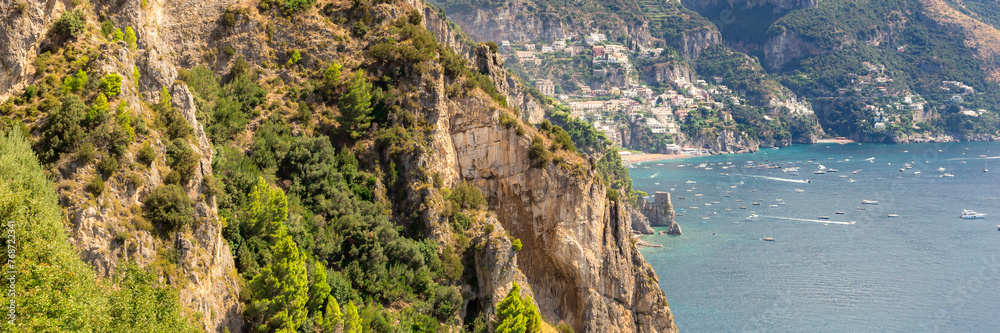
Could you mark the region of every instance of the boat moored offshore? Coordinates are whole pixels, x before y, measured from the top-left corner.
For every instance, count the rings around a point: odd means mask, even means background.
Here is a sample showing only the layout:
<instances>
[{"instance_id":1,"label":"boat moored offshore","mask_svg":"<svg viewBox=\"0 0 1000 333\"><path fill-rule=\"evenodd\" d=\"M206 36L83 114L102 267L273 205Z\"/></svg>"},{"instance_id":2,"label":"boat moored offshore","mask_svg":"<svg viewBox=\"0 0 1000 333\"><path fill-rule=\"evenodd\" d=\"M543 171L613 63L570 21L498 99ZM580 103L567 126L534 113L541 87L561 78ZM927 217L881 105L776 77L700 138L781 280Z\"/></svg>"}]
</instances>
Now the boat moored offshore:
<instances>
[{"instance_id":1,"label":"boat moored offshore","mask_svg":"<svg viewBox=\"0 0 1000 333\"><path fill-rule=\"evenodd\" d=\"M986 214L980 213L970 210L963 210L962 215L961 213L960 218L965 219L981 219L985 218Z\"/></svg>"}]
</instances>

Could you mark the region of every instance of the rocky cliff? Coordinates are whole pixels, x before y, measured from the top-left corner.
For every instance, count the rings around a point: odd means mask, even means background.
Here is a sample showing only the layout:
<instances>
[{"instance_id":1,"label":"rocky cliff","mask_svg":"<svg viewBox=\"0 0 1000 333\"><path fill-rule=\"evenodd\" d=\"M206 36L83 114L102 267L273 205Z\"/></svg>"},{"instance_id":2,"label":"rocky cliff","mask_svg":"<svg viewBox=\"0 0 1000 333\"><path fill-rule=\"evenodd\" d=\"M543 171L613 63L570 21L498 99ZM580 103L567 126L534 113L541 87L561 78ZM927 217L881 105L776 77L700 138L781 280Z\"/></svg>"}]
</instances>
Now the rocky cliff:
<instances>
[{"instance_id":1,"label":"rocky cliff","mask_svg":"<svg viewBox=\"0 0 1000 333\"><path fill-rule=\"evenodd\" d=\"M446 8L448 17L461 26L463 30L476 40L481 42L506 40L516 43L552 41L576 37L581 38L593 32L598 31L610 37L626 36L643 44L648 44L654 40L645 21L620 17L605 7L602 2L588 3L576 3L563 7L543 2L510 2L500 6L475 8L466 6L450 6L447 1L437 1Z\"/></svg>"},{"instance_id":2,"label":"rocky cliff","mask_svg":"<svg viewBox=\"0 0 1000 333\"><path fill-rule=\"evenodd\" d=\"M572 164L535 167L528 151L530 139L500 125L499 120L502 110L491 106L481 98L442 101L436 121L438 133L435 140L431 161L439 161L460 179L468 181L483 190L499 224L512 236L521 240L523 247L510 262L524 275L543 317L551 323L563 321L584 332L608 331L623 332L669 332L676 331L664 294L658 288L655 275L631 241L631 226L627 208L606 198L605 187L582 159L573 160ZM484 46L476 52L480 57L477 61L496 83L506 81L506 72L496 71L500 56ZM518 274L504 275L490 270L479 278L495 281L496 276L508 276L513 280ZM509 287L508 283L490 282L489 288ZM487 294L497 295L503 292L486 290Z\"/></svg>"}]
</instances>

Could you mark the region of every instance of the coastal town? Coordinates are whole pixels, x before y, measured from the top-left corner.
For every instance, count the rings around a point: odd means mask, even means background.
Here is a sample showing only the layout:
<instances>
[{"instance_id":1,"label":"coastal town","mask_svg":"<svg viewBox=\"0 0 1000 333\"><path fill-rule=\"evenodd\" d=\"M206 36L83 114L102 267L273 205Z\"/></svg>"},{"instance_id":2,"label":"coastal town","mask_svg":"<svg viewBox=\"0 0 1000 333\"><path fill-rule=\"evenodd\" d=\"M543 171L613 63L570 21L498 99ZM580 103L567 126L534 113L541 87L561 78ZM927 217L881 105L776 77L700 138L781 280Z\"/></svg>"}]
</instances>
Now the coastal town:
<instances>
[{"instance_id":1,"label":"coastal town","mask_svg":"<svg viewBox=\"0 0 1000 333\"><path fill-rule=\"evenodd\" d=\"M586 36L576 36L546 44L525 43L513 44L509 41L501 41L500 50L508 59L508 67L528 80L540 93L552 98L555 103L568 109L571 116L590 123L618 147L629 147L629 142L621 135L625 129L647 131L652 136L667 142L661 153L670 154L698 155L710 153L702 149L685 148L677 142L683 137L682 126L691 114L700 110L720 110L728 104L740 105L746 102L726 86L721 76L705 80L681 76L673 77L656 87L641 83L635 65L635 61L647 61L669 57L664 49L642 46L629 41L624 44L610 41L604 34L596 32Z\"/></svg>"}]
</instances>

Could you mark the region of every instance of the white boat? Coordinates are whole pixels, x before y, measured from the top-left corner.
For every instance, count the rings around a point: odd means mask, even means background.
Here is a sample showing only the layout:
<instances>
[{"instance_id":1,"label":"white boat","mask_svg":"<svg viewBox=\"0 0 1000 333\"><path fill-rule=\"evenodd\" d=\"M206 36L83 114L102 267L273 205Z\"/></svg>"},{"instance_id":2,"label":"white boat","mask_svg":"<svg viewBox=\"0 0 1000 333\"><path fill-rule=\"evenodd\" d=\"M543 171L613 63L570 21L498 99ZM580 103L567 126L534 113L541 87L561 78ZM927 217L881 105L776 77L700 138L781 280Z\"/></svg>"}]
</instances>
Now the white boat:
<instances>
[{"instance_id":1,"label":"white boat","mask_svg":"<svg viewBox=\"0 0 1000 333\"><path fill-rule=\"evenodd\" d=\"M745 218L746 221L751 221L756 219L760 216L756 214L753 214Z\"/></svg>"},{"instance_id":2,"label":"white boat","mask_svg":"<svg viewBox=\"0 0 1000 333\"><path fill-rule=\"evenodd\" d=\"M689 180L684 183L688 184L694 184L697 182L690 180Z\"/></svg>"},{"instance_id":3,"label":"white boat","mask_svg":"<svg viewBox=\"0 0 1000 333\"><path fill-rule=\"evenodd\" d=\"M813 173L815 174L826 174L826 172L822 170L818 170Z\"/></svg>"},{"instance_id":4,"label":"white boat","mask_svg":"<svg viewBox=\"0 0 1000 333\"><path fill-rule=\"evenodd\" d=\"M866 200L862 200L862 204L866 204L877 205L879 204L879 201L875 200L870 200L864 199Z\"/></svg>"},{"instance_id":5,"label":"white boat","mask_svg":"<svg viewBox=\"0 0 1000 333\"><path fill-rule=\"evenodd\" d=\"M936 170L939 171L944 171L947 169L943 167L940 167Z\"/></svg>"},{"instance_id":6,"label":"white boat","mask_svg":"<svg viewBox=\"0 0 1000 333\"><path fill-rule=\"evenodd\" d=\"M921 174L921 171L915 171L914 174L915 175Z\"/></svg>"},{"instance_id":7,"label":"white boat","mask_svg":"<svg viewBox=\"0 0 1000 333\"><path fill-rule=\"evenodd\" d=\"M839 171L836 169L831 169L833 168L829 169L828 170L827 172L835 173Z\"/></svg>"},{"instance_id":8,"label":"white boat","mask_svg":"<svg viewBox=\"0 0 1000 333\"><path fill-rule=\"evenodd\" d=\"M980 213L970 210L963 210L962 215L961 213L960 218L965 219L981 219L985 218L986 214Z\"/></svg>"},{"instance_id":9,"label":"white boat","mask_svg":"<svg viewBox=\"0 0 1000 333\"><path fill-rule=\"evenodd\" d=\"M954 175L949 173L944 173L946 174L943 174L939 177L954 177Z\"/></svg>"},{"instance_id":10,"label":"white boat","mask_svg":"<svg viewBox=\"0 0 1000 333\"><path fill-rule=\"evenodd\" d=\"M800 189L795 189L794 191L798 193L801 193L805 191L801 189Z\"/></svg>"},{"instance_id":11,"label":"white boat","mask_svg":"<svg viewBox=\"0 0 1000 333\"><path fill-rule=\"evenodd\" d=\"M888 217L899 217L899 215L898 214L894 214L890 213L892 214L888 214Z\"/></svg>"},{"instance_id":12,"label":"white boat","mask_svg":"<svg viewBox=\"0 0 1000 333\"><path fill-rule=\"evenodd\" d=\"M775 241L774 238L770 237L763 237L763 240L766 241Z\"/></svg>"}]
</instances>

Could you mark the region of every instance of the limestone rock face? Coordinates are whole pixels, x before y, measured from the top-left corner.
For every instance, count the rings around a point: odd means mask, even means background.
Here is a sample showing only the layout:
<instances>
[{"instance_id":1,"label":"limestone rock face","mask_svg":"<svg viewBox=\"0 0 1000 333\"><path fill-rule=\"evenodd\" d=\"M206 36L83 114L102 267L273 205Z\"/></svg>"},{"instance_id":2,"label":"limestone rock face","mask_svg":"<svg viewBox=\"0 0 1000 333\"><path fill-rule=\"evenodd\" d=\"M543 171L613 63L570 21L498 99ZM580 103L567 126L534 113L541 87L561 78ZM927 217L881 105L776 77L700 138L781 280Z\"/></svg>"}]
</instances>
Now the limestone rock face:
<instances>
[{"instance_id":1,"label":"limestone rock face","mask_svg":"<svg viewBox=\"0 0 1000 333\"><path fill-rule=\"evenodd\" d=\"M488 73L491 79L494 83L497 89L502 95L506 95L507 104L521 111L521 117L523 121L529 124L533 124L541 122L544 118L544 110L540 104L531 96L524 92L523 86L515 78L508 76L504 66L503 57L499 53L493 52L485 45L480 45L476 50L475 57L477 66L481 72Z\"/></svg>"},{"instance_id":2,"label":"limestone rock face","mask_svg":"<svg viewBox=\"0 0 1000 333\"><path fill-rule=\"evenodd\" d=\"M35 57L38 48L50 25L66 9L62 2L52 1L26 1L27 6L22 10L15 9L16 0L0 0L0 12L3 12L4 19L0 24L0 99L6 99L14 89L25 85L24 79L34 75L34 68L31 64Z\"/></svg>"},{"instance_id":3,"label":"limestone rock face","mask_svg":"<svg viewBox=\"0 0 1000 333\"><path fill-rule=\"evenodd\" d=\"M722 43L722 37L720 32L713 27L687 31L683 32L681 38L674 45L682 55L686 61L690 62L699 58L702 51L713 45Z\"/></svg>"},{"instance_id":4,"label":"limestone rock face","mask_svg":"<svg viewBox=\"0 0 1000 333\"><path fill-rule=\"evenodd\" d=\"M692 69L685 63L677 61L673 61L669 62L656 64L647 68L643 74L645 82L651 82L672 83L675 79L682 78L689 82L696 82L696 77Z\"/></svg>"},{"instance_id":5,"label":"limestone rock face","mask_svg":"<svg viewBox=\"0 0 1000 333\"><path fill-rule=\"evenodd\" d=\"M777 35L770 38L764 46L764 53L766 62L769 68L774 69L778 69L790 62L796 59L808 56L833 53L833 50L825 50L803 40L799 34L793 31L786 30Z\"/></svg>"},{"instance_id":6,"label":"limestone rock face","mask_svg":"<svg viewBox=\"0 0 1000 333\"><path fill-rule=\"evenodd\" d=\"M493 102L483 97L472 96L453 100L441 100L443 110L431 120L438 125L436 130L447 134L448 138L433 136L442 149L435 149L429 160L449 161L454 154L455 162L449 165L461 179L468 181L482 190L496 216L495 223L512 236L521 240L523 247L513 259L501 241L491 239L484 253L477 256L477 263L495 262L479 268L480 292L492 295L494 302L499 302L510 281L517 281L521 273L544 318L551 323L565 321L581 332L675 332L676 328L655 274L637 250L631 238L631 215L626 207L606 199L605 187L594 172L586 171L581 174L556 166L534 167L528 153L529 137L518 135L514 129L508 129L499 123L501 109L491 106ZM488 49L479 48L477 62L481 68L501 68ZM492 78L500 77L497 73L489 72Z\"/></svg>"}]
</instances>

